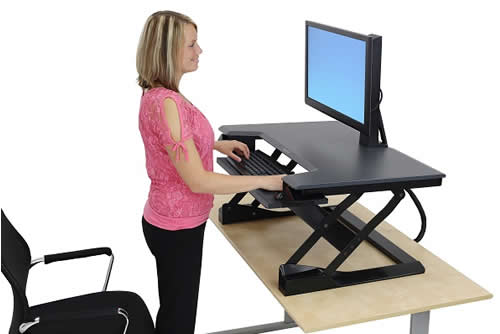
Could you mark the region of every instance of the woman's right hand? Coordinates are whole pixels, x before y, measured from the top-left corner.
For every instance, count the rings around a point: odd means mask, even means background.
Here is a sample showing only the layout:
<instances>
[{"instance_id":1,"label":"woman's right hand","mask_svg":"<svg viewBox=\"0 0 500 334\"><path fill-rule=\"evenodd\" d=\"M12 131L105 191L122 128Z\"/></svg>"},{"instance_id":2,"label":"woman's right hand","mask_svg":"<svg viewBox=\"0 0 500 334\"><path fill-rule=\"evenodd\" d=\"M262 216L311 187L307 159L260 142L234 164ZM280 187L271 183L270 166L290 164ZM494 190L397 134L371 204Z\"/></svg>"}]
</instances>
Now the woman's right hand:
<instances>
[{"instance_id":1,"label":"woman's right hand","mask_svg":"<svg viewBox=\"0 0 500 334\"><path fill-rule=\"evenodd\" d=\"M264 176L262 177L263 181L261 187L263 189L271 191L282 191L283 189L283 182L282 178L288 174L282 174L280 175L276 175Z\"/></svg>"}]
</instances>

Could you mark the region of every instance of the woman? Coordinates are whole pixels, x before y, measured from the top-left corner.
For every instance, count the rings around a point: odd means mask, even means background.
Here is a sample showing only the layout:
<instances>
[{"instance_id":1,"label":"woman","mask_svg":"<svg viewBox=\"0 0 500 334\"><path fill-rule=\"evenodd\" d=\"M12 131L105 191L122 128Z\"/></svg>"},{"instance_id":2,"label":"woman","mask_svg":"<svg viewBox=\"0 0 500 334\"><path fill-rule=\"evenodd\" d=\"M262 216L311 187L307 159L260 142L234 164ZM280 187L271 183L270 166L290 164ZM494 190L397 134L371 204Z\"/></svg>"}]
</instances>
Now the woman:
<instances>
[{"instance_id":1,"label":"woman","mask_svg":"<svg viewBox=\"0 0 500 334\"><path fill-rule=\"evenodd\" d=\"M140 39L137 56L138 83L143 89L140 110L140 130L146 153L146 166L151 185L142 220L146 241L156 260L160 305L156 320L156 332L166 334L180 333L185 334L194 333L201 265L203 238L206 222L213 204L213 194L223 194L243 192L259 188L270 190L282 190L282 175L266 176L230 176L213 172L213 148L237 161L241 160L233 151L248 158L250 153L246 144L236 141L214 141L214 134L211 125L201 112L179 92L179 84L183 74L195 71L202 51L197 42L197 26L189 17L172 11L163 11L152 14L147 20Z\"/></svg>"}]
</instances>

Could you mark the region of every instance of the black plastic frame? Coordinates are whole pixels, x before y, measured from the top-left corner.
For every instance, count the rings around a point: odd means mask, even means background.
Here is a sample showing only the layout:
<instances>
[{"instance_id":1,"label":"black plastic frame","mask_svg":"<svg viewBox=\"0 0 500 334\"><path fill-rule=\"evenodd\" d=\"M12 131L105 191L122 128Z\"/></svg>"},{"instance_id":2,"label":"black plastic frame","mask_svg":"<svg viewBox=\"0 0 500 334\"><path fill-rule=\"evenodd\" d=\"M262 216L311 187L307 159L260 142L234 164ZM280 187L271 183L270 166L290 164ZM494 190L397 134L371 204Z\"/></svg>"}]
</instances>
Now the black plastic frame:
<instances>
[{"instance_id":1,"label":"black plastic frame","mask_svg":"<svg viewBox=\"0 0 500 334\"><path fill-rule=\"evenodd\" d=\"M374 35L365 35L342 29L310 21L306 21L305 30L305 103L310 106L339 121L361 132L362 135L369 136L373 132L374 128L378 128L379 124L378 119L376 115L378 111L378 100L380 85L381 44L381 37ZM366 44L365 67L365 88L364 111L364 123L359 122L334 109L327 106L309 97L308 92L308 27L313 27L352 38L364 41ZM376 48L378 52L372 53L372 47L374 38L380 41L380 48ZM373 82L374 78L377 82Z\"/></svg>"}]
</instances>

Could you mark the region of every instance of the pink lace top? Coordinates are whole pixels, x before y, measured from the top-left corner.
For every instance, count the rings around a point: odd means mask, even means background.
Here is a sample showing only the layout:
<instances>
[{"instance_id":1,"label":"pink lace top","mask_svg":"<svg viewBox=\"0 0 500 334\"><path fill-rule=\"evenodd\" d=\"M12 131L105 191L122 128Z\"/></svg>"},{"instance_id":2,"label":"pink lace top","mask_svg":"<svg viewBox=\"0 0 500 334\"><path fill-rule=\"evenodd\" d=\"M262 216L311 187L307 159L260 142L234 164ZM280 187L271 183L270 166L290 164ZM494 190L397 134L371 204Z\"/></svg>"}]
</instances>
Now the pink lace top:
<instances>
[{"instance_id":1,"label":"pink lace top","mask_svg":"<svg viewBox=\"0 0 500 334\"><path fill-rule=\"evenodd\" d=\"M148 90L142 97L139 116L139 127L145 148L147 172L151 182L148 198L144 210L144 218L152 225L169 230L175 230L193 228L200 225L208 219L209 212L213 205L213 195L193 193L181 178L170 159L165 147L170 146L172 150L176 151L176 159L184 158L189 161L189 157L184 144L187 139L192 138L198 151L204 167L206 171L213 171L213 157L214 133L210 124L203 114L193 105L186 101L181 95L174 91L161 87ZM164 112L164 102L165 98L170 98L176 103L181 127L181 138L177 143L171 136Z\"/></svg>"}]
</instances>

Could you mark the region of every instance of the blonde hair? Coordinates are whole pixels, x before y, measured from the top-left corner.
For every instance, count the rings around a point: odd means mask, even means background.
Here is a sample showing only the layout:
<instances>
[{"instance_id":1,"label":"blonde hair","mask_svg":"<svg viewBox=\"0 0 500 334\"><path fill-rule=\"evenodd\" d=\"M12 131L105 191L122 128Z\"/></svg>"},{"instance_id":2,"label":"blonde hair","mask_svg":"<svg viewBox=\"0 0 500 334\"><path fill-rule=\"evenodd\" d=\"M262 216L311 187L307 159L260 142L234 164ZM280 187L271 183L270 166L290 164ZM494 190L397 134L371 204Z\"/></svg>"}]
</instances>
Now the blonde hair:
<instances>
[{"instance_id":1,"label":"blonde hair","mask_svg":"<svg viewBox=\"0 0 500 334\"><path fill-rule=\"evenodd\" d=\"M141 35L137 51L136 60L136 66L138 74L137 83L141 86L143 90L151 88L155 85L158 85L174 91L179 92L176 80L177 75L180 70L180 52L184 37L184 24L192 24L197 31L197 25L188 16L172 11L160 11L151 15L147 20Z\"/></svg>"}]
</instances>

